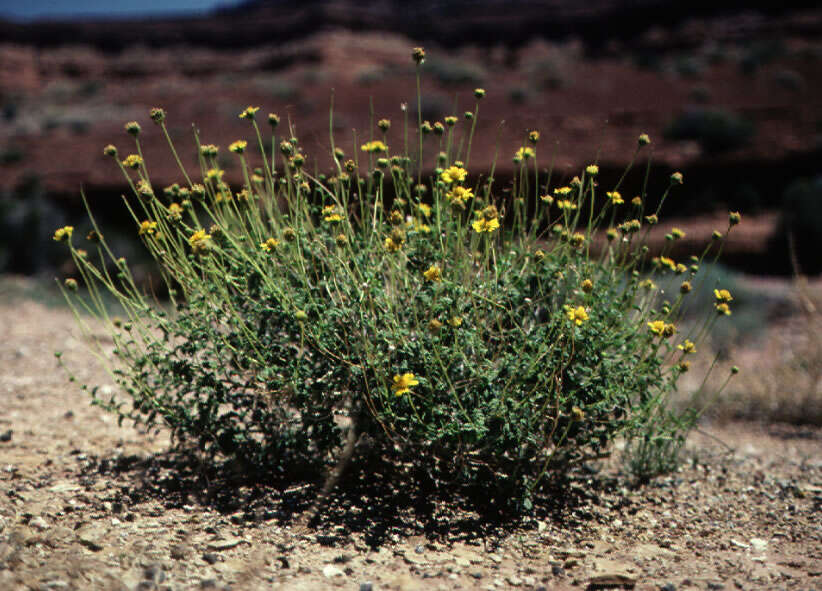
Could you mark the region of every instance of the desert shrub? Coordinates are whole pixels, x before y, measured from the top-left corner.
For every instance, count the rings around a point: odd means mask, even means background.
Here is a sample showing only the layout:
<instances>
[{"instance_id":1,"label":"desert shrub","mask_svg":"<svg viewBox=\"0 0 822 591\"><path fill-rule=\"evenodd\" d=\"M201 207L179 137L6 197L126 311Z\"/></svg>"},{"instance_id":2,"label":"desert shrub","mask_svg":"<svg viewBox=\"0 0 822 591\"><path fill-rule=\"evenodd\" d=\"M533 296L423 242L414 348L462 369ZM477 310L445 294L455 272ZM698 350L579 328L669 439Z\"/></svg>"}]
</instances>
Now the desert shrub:
<instances>
[{"instance_id":1,"label":"desert shrub","mask_svg":"<svg viewBox=\"0 0 822 591\"><path fill-rule=\"evenodd\" d=\"M427 65L429 73L443 86L464 86L468 85L473 86L480 85L484 83L486 76L485 70L479 65L467 61L450 58L437 58L431 60Z\"/></svg>"},{"instance_id":2,"label":"desert shrub","mask_svg":"<svg viewBox=\"0 0 822 591\"><path fill-rule=\"evenodd\" d=\"M677 117L664 132L667 138L675 140L694 140L698 142L704 151L712 153L732 151L746 146L754 133L754 126L752 122L737 115L720 109L700 108L694 108L686 111Z\"/></svg>"},{"instance_id":3,"label":"desert shrub","mask_svg":"<svg viewBox=\"0 0 822 591\"><path fill-rule=\"evenodd\" d=\"M615 439L681 442L697 415L676 414L666 407L693 346L729 308L730 293L718 293L706 308L710 315L697 331L679 333L676 325L688 289L666 299L640 269L653 268L652 278L676 273L684 283L694 272L663 257L649 261L641 239L660 211L645 211L643 200L625 204L616 188L601 197L596 184L598 166L590 165L566 186L552 186L538 165L538 131L511 149L518 172L508 192L468 167L482 89L476 89L473 115L434 130L405 119L403 135L418 131L407 152L390 150L385 133L391 123L384 119L358 154L343 155L329 137L333 159L311 161L289 129L278 137L277 117L269 114L270 137L263 137L255 108L244 109L252 141L239 140L228 146L242 172L242 186L231 186L217 163L219 148L199 145L200 167L195 176L180 164L181 184L153 189L140 151L140 126L127 124L138 145L135 153L122 157L113 145L106 147L135 193L126 202L140 237L159 264L169 288L170 306L161 308L137 288L127 261L118 258L99 231L89 237L95 254L79 255L71 227L58 229L53 238L66 242L90 294L79 298L75 278L65 283L68 300L77 311L96 312L111 329L114 345L113 373L126 396L102 397L100 389L88 388L95 403L138 425L167 427L179 444L193 441L212 457L229 457L253 469L318 474L349 457L350 442L366 437L374 450L411 464L454 487L465 486L525 510L548 477L565 475L576 465L608 454ZM126 311L123 319L110 319L101 303L102 292L113 293ZM589 248L598 227L608 227L610 247L593 257ZM677 454L671 446L656 445L659 465L669 466ZM431 163L421 159L425 142L442 147ZM151 117L168 139L164 112L155 108ZM264 144L277 145L277 159L265 158ZM683 181L676 172L660 201ZM109 275L101 261L115 262L118 271ZM525 216L531 199L539 207L535 216ZM650 141L642 135L636 153Z\"/></svg>"},{"instance_id":4,"label":"desert shrub","mask_svg":"<svg viewBox=\"0 0 822 591\"><path fill-rule=\"evenodd\" d=\"M822 272L822 261L819 256L818 240L822 229L822 175L811 179L798 179L786 188L782 198L781 218L778 229L774 236L774 248L788 256L793 256L798 264L798 272L813 274Z\"/></svg>"}]
</instances>

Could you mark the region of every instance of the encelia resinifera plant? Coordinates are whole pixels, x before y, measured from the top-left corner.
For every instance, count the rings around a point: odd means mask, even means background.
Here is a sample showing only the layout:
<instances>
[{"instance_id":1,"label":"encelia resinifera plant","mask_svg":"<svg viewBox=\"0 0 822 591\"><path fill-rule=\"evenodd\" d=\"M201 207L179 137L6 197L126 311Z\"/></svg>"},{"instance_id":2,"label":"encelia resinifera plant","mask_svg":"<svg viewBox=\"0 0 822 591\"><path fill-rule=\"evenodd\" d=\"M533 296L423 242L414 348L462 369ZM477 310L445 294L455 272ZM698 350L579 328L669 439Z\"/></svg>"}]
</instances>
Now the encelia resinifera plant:
<instances>
[{"instance_id":1,"label":"encelia resinifera plant","mask_svg":"<svg viewBox=\"0 0 822 591\"><path fill-rule=\"evenodd\" d=\"M166 128L164 110L152 109L151 118L166 137L180 169L181 181L158 192L152 184L141 153L139 123L125 125L136 142L135 153L122 157L114 146L104 148L120 167L134 194L124 200L140 236L168 286L169 302L160 305L137 284L125 260L118 258L95 222L82 251L70 226L57 230L55 240L66 240L86 291L79 292L77 279L66 280L64 290L83 327L90 311L110 328L114 343L110 370L123 392L104 399L99 388L87 388L96 404L140 425L167 427L179 444L194 441L211 456L236 459L249 468L325 472L351 456L352 442L367 436L379 453L414 465L457 487L478 486L528 510L541 486L580 463L608 454L616 438L627 440L637 470L650 474L670 466L700 411L672 412L668 403L691 354L716 319L730 312L731 293L720 289L704 323L680 331L677 316L702 259L721 250L722 234L687 266L662 255L652 259L642 241L660 211L646 211L646 195L623 199L618 185L605 192L597 185L598 167L592 163L566 184L552 184L551 173L538 166L539 131L529 131L513 155L515 174L508 192L469 166L482 89L476 89L474 110L432 124L403 112L403 150L388 146L389 120L382 119L349 156L331 138L331 157L313 162L289 129L279 136L280 118L270 113L265 121L252 106L238 115L248 121L252 141L239 140L228 146L242 169L243 186L230 187L218 165L218 146L197 142L200 168L195 175L182 165ZM652 279L659 274L681 274L680 293L662 295ZM111 293L125 312L114 319L105 305ZM423 50L415 49L418 103ZM675 172L658 206L684 179ZM640 135L634 160L651 140ZM669 243L683 235L673 228Z\"/></svg>"}]
</instances>

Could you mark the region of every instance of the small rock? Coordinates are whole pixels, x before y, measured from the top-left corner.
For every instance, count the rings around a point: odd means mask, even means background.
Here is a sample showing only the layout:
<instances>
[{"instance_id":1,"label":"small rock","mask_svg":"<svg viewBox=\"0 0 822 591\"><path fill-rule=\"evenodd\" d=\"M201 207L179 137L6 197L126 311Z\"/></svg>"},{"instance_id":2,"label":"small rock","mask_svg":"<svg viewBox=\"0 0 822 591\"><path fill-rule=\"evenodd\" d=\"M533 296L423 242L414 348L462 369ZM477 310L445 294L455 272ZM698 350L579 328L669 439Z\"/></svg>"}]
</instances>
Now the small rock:
<instances>
[{"instance_id":1,"label":"small rock","mask_svg":"<svg viewBox=\"0 0 822 591\"><path fill-rule=\"evenodd\" d=\"M739 548L746 549L750 547L749 544L733 539L730 539L730 543L734 546Z\"/></svg>"},{"instance_id":2,"label":"small rock","mask_svg":"<svg viewBox=\"0 0 822 591\"><path fill-rule=\"evenodd\" d=\"M489 556L490 560L491 560L497 564L500 564L502 561L502 557L498 555L494 554L489 554Z\"/></svg>"},{"instance_id":3,"label":"small rock","mask_svg":"<svg viewBox=\"0 0 822 591\"><path fill-rule=\"evenodd\" d=\"M553 565L552 566L552 574L557 577L564 576L565 573L563 567L559 565L555 564Z\"/></svg>"},{"instance_id":4,"label":"small rock","mask_svg":"<svg viewBox=\"0 0 822 591\"><path fill-rule=\"evenodd\" d=\"M183 544L173 544L169 549L170 555L173 559L178 560L184 559L188 553L188 548Z\"/></svg>"},{"instance_id":5,"label":"small rock","mask_svg":"<svg viewBox=\"0 0 822 591\"><path fill-rule=\"evenodd\" d=\"M632 573L629 565L609 560L602 560L594 561L594 571L589 579L589 585L593 587L604 586L612 586L621 585L632 586L636 584L637 577Z\"/></svg>"},{"instance_id":6,"label":"small rock","mask_svg":"<svg viewBox=\"0 0 822 591\"><path fill-rule=\"evenodd\" d=\"M81 529L78 533L78 541L91 550L96 552L102 550L103 546L102 542L105 532L103 528L97 525L92 525Z\"/></svg>"},{"instance_id":7,"label":"small rock","mask_svg":"<svg viewBox=\"0 0 822 591\"><path fill-rule=\"evenodd\" d=\"M474 571L470 573L471 574L469 575L478 580L483 578L484 574L480 571Z\"/></svg>"},{"instance_id":8,"label":"small rock","mask_svg":"<svg viewBox=\"0 0 822 591\"><path fill-rule=\"evenodd\" d=\"M208 544L208 548L211 550L220 551L227 550L235 547L245 541L240 538L230 538L226 539L213 541Z\"/></svg>"},{"instance_id":9,"label":"small rock","mask_svg":"<svg viewBox=\"0 0 822 591\"><path fill-rule=\"evenodd\" d=\"M159 583L163 582L165 580L166 576L162 565L158 564L153 564L146 567L143 572L143 576L144 580Z\"/></svg>"},{"instance_id":10,"label":"small rock","mask_svg":"<svg viewBox=\"0 0 822 591\"><path fill-rule=\"evenodd\" d=\"M288 558L284 556L278 556L278 561L280 562L281 568L286 569L290 568L290 564Z\"/></svg>"},{"instance_id":11,"label":"small rock","mask_svg":"<svg viewBox=\"0 0 822 591\"><path fill-rule=\"evenodd\" d=\"M219 559L217 555L213 553L205 553L202 555L202 559L207 563L212 565L216 563Z\"/></svg>"},{"instance_id":12,"label":"small rock","mask_svg":"<svg viewBox=\"0 0 822 591\"><path fill-rule=\"evenodd\" d=\"M713 591L720 591L724 588L724 584L722 582L714 581L708 581L707 584L708 589L712 590Z\"/></svg>"},{"instance_id":13,"label":"small rock","mask_svg":"<svg viewBox=\"0 0 822 591\"><path fill-rule=\"evenodd\" d=\"M12 430L8 430L0 434L0 442L7 442L11 441L13 435L13 431Z\"/></svg>"},{"instance_id":14,"label":"small rock","mask_svg":"<svg viewBox=\"0 0 822 591\"><path fill-rule=\"evenodd\" d=\"M359 591L373 591L373 584L370 582L364 582L360 584Z\"/></svg>"},{"instance_id":15,"label":"small rock","mask_svg":"<svg viewBox=\"0 0 822 591\"><path fill-rule=\"evenodd\" d=\"M766 551L768 545L768 541L760 538L751 538L750 541L752 548L756 551L761 553Z\"/></svg>"},{"instance_id":16,"label":"small rock","mask_svg":"<svg viewBox=\"0 0 822 591\"><path fill-rule=\"evenodd\" d=\"M522 579L514 575L512 575L507 577L507 581L511 586L516 587L520 586L522 583Z\"/></svg>"},{"instance_id":17,"label":"small rock","mask_svg":"<svg viewBox=\"0 0 822 591\"><path fill-rule=\"evenodd\" d=\"M676 589L675 585L669 582L665 584L660 587L660 591L676 591Z\"/></svg>"},{"instance_id":18,"label":"small rock","mask_svg":"<svg viewBox=\"0 0 822 591\"><path fill-rule=\"evenodd\" d=\"M69 585L66 581L58 580L53 580L45 583L43 587L44 588L49 590L53 590L68 589Z\"/></svg>"},{"instance_id":19,"label":"small rock","mask_svg":"<svg viewBox=\"0 0 822 591\"><path fill-rule=\"evenodd\" d=\"M420 544L415 547L415 552L418 554L423 554L425 550L424 549L423 545Z\"/></svg>"},{"instance_id":20,"label":"small rock","mask_svg":"<svg viewBox=\"0 0 822 591\"><path fill-rule=\"evenodd\" d=\"M135 591L155 591L158 589L156 584L154 581L144 580L138 583L135 587Z\"/></svg>"},{"instance_id":21,"label":"small rock","mask_svg":"<svg viewBox=\"0 0 822 591\"><path fill-rule=\"evenodd\" d=\"M217 583L215 579L202 579L199 585L200 589L204 590L209 589L217 589Z\"/></svg>"},{"instance_id":22,"label":"small rock","mask_svg":"<svg viewBox=\"0 0 822 591\"><path fill-rule=\"evenodd\" d=\"M327 578L333 578L338 576L342 576L345 574L343 570L333 565L326 565L323 569L323 575Z\"/></svg>"},{"instance_id":23,"label":"small rock","mask_svg":"<svg viewBox=\"0 0 822 591\"><path fill-rule=\"evenodd\" d=\"M29 526L39 531L44 531L48 529L49 525L42 516L37 516L30 520Z\"/></svg>"}]
</instances>

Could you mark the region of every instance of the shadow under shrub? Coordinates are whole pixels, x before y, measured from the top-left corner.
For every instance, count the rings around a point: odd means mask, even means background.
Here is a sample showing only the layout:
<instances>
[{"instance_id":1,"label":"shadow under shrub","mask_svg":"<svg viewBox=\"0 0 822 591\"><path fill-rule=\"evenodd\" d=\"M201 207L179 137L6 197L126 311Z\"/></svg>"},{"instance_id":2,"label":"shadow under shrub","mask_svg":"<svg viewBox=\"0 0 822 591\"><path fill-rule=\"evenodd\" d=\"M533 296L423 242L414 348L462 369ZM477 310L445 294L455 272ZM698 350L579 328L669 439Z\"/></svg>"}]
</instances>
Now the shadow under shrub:
<instances>
[{"instance_id":1,"label":"shadow under shrub","mask_svg":"<svg viewBox=\"0 0 822 591\"><path fill-rule=\"evenodd\" d=\"M456 118L428 132L418 113L416 146L392 155L384 135L392 123L380 119L374 138L349 158L331 142L334 164L328 174L308 172L307 155L289 129L277 139L279 117L269 114L270 136L263 139L254 106L239 115L249 121L260 153L252 154L245 139L229 145L246 181L238 191L223 180L218 147L197 141L201 167L196 181L180 166L185 182L154 192L139 148L141 127L133 121L125 126L137 142L137 152L121 160L114 145L107 147L135 192L125 203L146 246L159 263L170 289L171 311L158 307L136 287L125 259L118 259L100 234L87 236L97 254L78 256L70 226L57 230L55 239L67 242L90 296L72 297L77 282L65 284L74 309L96 312L112 329L116 360L111 372L128 397L100 398L100 389L90 388L94 402L137 424L168 427L178 443L194 442L208 455L230 457L245 467L320 475L336 464L336 477L367 440L376 455L407 463L448 487L481 490L515 510L531 509L541 487L567 476L576 465L608 455L614 439L656 436L682 437L697 418L694 413L673 417L665 402L687 365L690 338L698 342L719 316L729 313L730 293L719 294L701 330L678 342L676 322L689 289L668 300L638 272L651 262L655 275L678 274L687 283L709 249L690 268L665 258L648 261L642 238L660 211L645 212L644 196L626 205L616 188L602 196L596 187L597 165L588 166L568 186L553 186L539 173L536 130L513 155L518 170L508 199L499 199L493 179L472 178L468 170L478 107L461 125ZM103 291L116 295L128 317L111 319L99 304ZM605 227L611 243L599 256L588 254L597 227ZM161 109L151 114L176 156ZM440 143L433 163L420 158L429 143ZM658 206L683 177L675 173ZM535 216L526 216L528 200L539 205ZM105 260L115 261L118 273L109 275ZM419 71L425 55L414 51ZM642 135L636 153L651 140ZM485 91L475 90L477 105Z\"/></svg>"}]
</instances>

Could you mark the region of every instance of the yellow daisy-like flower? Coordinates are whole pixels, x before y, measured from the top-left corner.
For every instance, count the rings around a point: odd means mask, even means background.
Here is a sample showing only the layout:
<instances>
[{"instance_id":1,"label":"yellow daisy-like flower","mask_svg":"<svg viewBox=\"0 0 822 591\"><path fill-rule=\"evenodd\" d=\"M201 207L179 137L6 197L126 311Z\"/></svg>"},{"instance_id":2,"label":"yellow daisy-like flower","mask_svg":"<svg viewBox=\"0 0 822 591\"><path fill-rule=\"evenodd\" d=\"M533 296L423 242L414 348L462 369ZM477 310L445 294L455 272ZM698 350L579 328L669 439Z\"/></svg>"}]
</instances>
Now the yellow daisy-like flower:
<instances>
[{"instance_id":1,"label":"yellow daisy-like flower","mask_svg":"<svg viewBox=\"0 0 822 591\"><path fill-rule=\"evenodd\" d=\"M719 303L715 305L716 310L719 315L723 315L730 316L732 313L728 304L723 302L724 303Z\"/></svg>"},{"instance_id":2,"label":"yellow daisy-like flower","mask_svg":"<svg viewBox=\"0 0 822 591\"><path fill-rule=\"evenodd\" d=\"M646 279L639 283L640 287L647 290L651 290L656 289L656 284L650 279Z\"/></svg>"},{"instance_id":3,"label":"yellow daisy-like flower","mask_svg":"<svg viewBox=\"0 0 822 591\"><path fill-rule=\"evenodd\" d=\"M462 324L464 320L460 317L455 316L448 319L448 323L451 327L455 328L459 328Z\"/></svg>"},{"instance_id":4,"label":"yellow daisy-like flower","mask_svg":"<svg viewBox=\"0 0 822 591\"><path fill-rule=\"evenodd\" d=\"M421 223L417 223L415 222L412 227L411 229L417 232L422 233L430 233L431 229L429 225Z\"/></svg>"},{"instance_id":5,"label":"yellow daisy-like flower","mask_svg":"<svg viewBox=\"0 0 822 591\"><path fill-rule=\"evenodd\" d=\"M244 119L254 119L257 111L259 111L259 107L250 106L245 109L239 114L239 118Z\"/></svg>"},{"instance_id":6,"label":"yellow daisy-like flower","mask_svg":"<svg viewBox=\"0 0 822 591\"><path fill-rule=\"evenodd\" d=\"M447 184L451 184L464 181L467 175L467 172L464 168L456 166L451 166L443 171L440 176L440 179Z\"/></svg>"},{"instance_id":7,"label":"yellow daisy-like flower","mask_svg":"<svg viewBox=\"0 0 822 591\"><path fill-rule=\"evenodd\" d=\"M596 176L598 174L599 170L598 166L594 164L587 166L585 170L588 174L592 176Z\"/></svg>"},{"instance_id":8,"label":"yellow daisy-like flower","mask_svg":"<svg viewBox=\"0 0 822 591\"><path fill-rule=\"evenodd\" d=\"M224 175L224 171L218 168L210 168L206 173L205 178L210 181L220 181Z\"/></svg>"},{"instance_id":9,"label":"yellow daisy-like flower","mask_svg":"<svg viewBox=\"0 0 822 591\"><path fill-rule=\"evenodd\" d=\"M438 282L442 280L442 273L441 268L437 265L431 265L423 274L426 280L434 282Z\"/></svg>"},{"instance_id":10,"label":"yellow daisy-like flower","mask_svg":"<svg viewBox=\"0 0 822 591\"><path fill-rule=\"evenodd\" d=\"M417 204L417 208L424 217L427 218L431 216L432 210L430 206L426 204L422 203Z\"/></svg>"},{"instance_id":11,"label":"yellow daisy-like flower","mask_svg":"<svg viewBox=\"0 0 822 591\"><path fill-rule=\"evenodd\" d=\"M74 230L74 226L64 226L56 230L53 236L53 240L60 242L67 241L72 235Z\"/></svg>"},{"instance_id":12,"label":"yellow daisy-like flower","mask_svg":"<svg viewBox=\"0 0 822 591\"><path fill-rule=\"evenodd\" d=\"M606 197L611 200L613 205L620 205L624 203L624 201L621 195L618 191L613 191L609 192L606 192Z\"/></svg>"},{"instance_id":13,"label":"yellow daisy-like flower","mask_svg":"<svg viewBox=\"0 0 822 591\"><path fill-rule=\"evenodd\" d=\"M145 220L140 223L138 235L143 235L147 234L150 235L155 233L157 226L157 222L153 221Z\"/></svg>"},{"instance_id":14,"label":"yellow daisy-like flower","mask_svg":"<svg viewBox=\"0 0 822 591\"><path fill-rule=\"evenodd\" d=\"M205 230L198 230L187 239L194 253L200 253L208 248L208 242L211 238L211 234L207 234Z\"/></svg>"},{"instance_id":15,"label":"yellow daisy-like flower","mask_svg":"<svg viewBox=\"0 0 822 591\"><path fill-rule=\"evenodd\" d=\"M730 292L726 289L715 289L714 294L717 301L721 303L728 303L734 300Z\"/></svg>"},{"instance_id":16,"label":"yellow daisy-like flower","mask_svg":"<svg viewBox=\"0 0 822 591\"><path fill-rule=\"evenodd\" d=\"M395 241L390 237L386 237L384 241L384 248L390 252L395 252L399 251L402 247L402 242Z\"/></svg>"},{"instance_id":17,"label":"yellow daisy-like flower","mask_svg":"<svg viewBox=\"0 0 822 591\"><path fill-rule=\"evenodd\" d=\"M686 354L691 354L696 352L695 344L691 341L686 339L684 342L678 345L678 349L682 350Z\"/></svg>"},{"instance_id":18,"label":"yellow daisy-like flower","mask_svg":"<svg viewBox=\"0 0 822 591\"><path fill-rule=\"evenodd\" d=\"M365 152L374 153L388 152L388 146L381 141L377 140L373 140L366 143L361 146L361 150Z\"/></svg>"},{"instance_id":19,"label":"yellow daisy-like flower","mask_svg":"<svg viewBox=\"0 0 822 591\"><path fill-rule=\"evenodd\" d=\"M662 265L668 268L675 272L677 267L675 261L668 257L662 256L658 259Z\"/></svg>"},{"instance_id":20,"label":"yellow daisy-like flower","mask_svg":"<svg viewBox=\"0 0 822 591\"><path fill-rule=\"evenodd\" d=\"M233 142L229 146L229 150L234 153L239 154L243 154L247 146L247 141L243 140L238 140Z\"/></svg>"},{"instance_id":21,"label":"yellow daisy-like flower","mask_svg":"<svg viewBox=\"0 0 822 591\"><path fill-rule=\"evenodd\" d=\"M183 211L183 207L179 204L175 202L169 205L168 212L168 218L173 221L178 221L181 219Z\"/></svg>"},{"instance_id":22,"label":"yellow daisy-like flower","mask_svg":"<svg viewBox=\"0 0 822 591\"><path fill-rule=\"evenodd\" d=\"M338 209L336 205L330 205L323 207L322 212L325 221L334 223L342 220L343 218Z\"/></svg>"},{"instance_id":23,"label":"yellow daisy-like flower","mask_svg":"<svg viewBox=\"0 0 822 591\"><path fill-rule=\"evenodd\" d=\"M675 227L671 229L671 235L672 235L674 239L680 239L685 237L686 233L679 228Z\"/></svg>"},{"instance_id":24,"label":"yellow daisy-like flower","mask_svg":"<svg viewBox=\"0 0 822 591\"><path fill-rule=\"evenodd\" d=\"M564 309L569 320L577 326L581 326L581 325L590 318L583 306L579 306L575 308L570 305L565 305Z\"/></svg>"},{"instance_id":25,"label":"yellow daisy-like flower","mask_svg":"<svg viewBox=\"0 0 822 591\"><path fill-rule=\"evenodd\" d=\"M489 220L482 217L472 223L472 226L475 231L479 233L485 232L490 233L501 227L497 218L493 218Z\"/></svg>"},{"instance_id":26,"label":"yellow daisy-like flower","mask_svg":"<svg viewBox=\"0 0 822 591\"><path fill-rule=\"evenodd\" d=\"M405 373L401 375L394 375L393 379L393 383L391 387L396 396L401 396L410 393L412 387L418 385L419 381L415 377L414 373Z\"/></svg>"},{"instance_id":27,"label":"yellow daisy-like flower","mask_svg":"<svg viewBox=\"0 0 822 591\"><path fill-rule=\"evenodd\" d=\"M649 329L654 335L667 337L672 336L676 331L675 325L671 324L667 324L661 320L657 320L646 323Z\"/></svg>"},{"instance_id":28,"label":"yellow daisy-like flower","mask_svg":"<svg viewBox=\"0 0 822 591\"><path fill-rule=\"evenodd\" d=\"M454 203L464 203L470 199L474 197L472 189L459 186L454 186L446 195L447 201Z\"/></svg>"},{"instance_id":29,"label":"yellow daisy-like flower","mask_svg":"<svg viewBox=\"0 0 822 591\"><path fill-rule=\"evenodd\" d=\"M260 243L260 249L268 253L272 252L279 244L278 240L270 237L266 240Z\"/></svg>"},{"instance_id":30,"label":"yellow daisy-like flower","mask_svg":"<svg viewBox=\"0 0 822 591\"><path fill-rule=\"evenodd\" d=\"M519 148L515 154L515 158L526 159L531 158L535 156L535 152L533 148L524 146Z\"/></svg>"},{"instance_id":31,"label":"yellow daisy-like flower","mask_svg":"<svg viewBox=\"0 0 822 591\"><path fill-rule=\"evenodd\" d=\"M540 198L543 202L548 203L546 204L550 206L554 203L554 199L552 196L545 194L547 195L541 195Z\"/></svg>"},{"instance_id":32,"label":"yellow daisy-like flower","mask_svg":"<svg viewBox=\"0 0 822 591\"><path fill-rule=\"evenodd\" d=\"M570 195L573 190L570 186L562 186L564 187L559 187L554 189L553 194L559 196L565 196Z\"/></svg>"},{"instance_id":33,"label":"yellow daisy-like flower","mask_svg":"<svg viewBox=\"0 0 822 591\"><path fill-rule=\"evenodd\" d=\"M577 209L577 205L573 202L567 199L563 199L556 202L558 208L562 210L572 211Z\"/></svg>"},{"instance_id":34,"label":"yellow daisy-like flower","mask_svg":"<svg viewBox=\"0 0 822 591\"><path fill-rule=\"evenodd\" d=\"M136 169L143 163L143 159L139 155L131 154L126 157L122 162L123 166L127 168Z\"/></svg>"}]
</instances>

